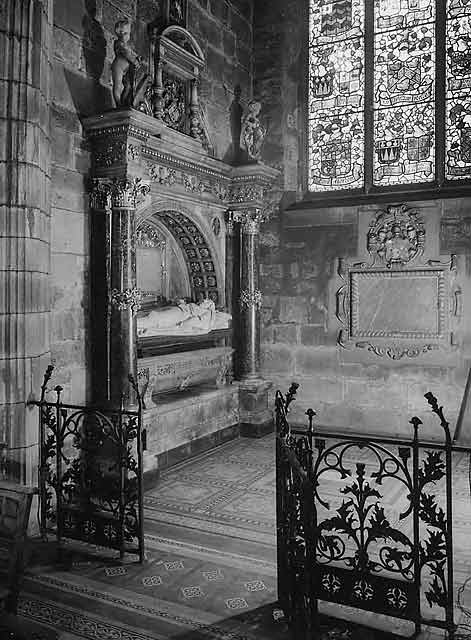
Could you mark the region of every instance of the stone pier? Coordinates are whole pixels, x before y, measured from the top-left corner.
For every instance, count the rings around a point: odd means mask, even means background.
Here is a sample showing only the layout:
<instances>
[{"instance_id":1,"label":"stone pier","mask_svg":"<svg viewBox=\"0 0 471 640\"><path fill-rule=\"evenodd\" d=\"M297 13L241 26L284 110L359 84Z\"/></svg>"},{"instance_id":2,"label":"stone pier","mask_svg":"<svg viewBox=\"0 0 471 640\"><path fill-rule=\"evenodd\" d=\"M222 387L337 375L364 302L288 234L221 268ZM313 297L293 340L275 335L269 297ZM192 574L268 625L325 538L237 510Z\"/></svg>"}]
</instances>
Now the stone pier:
<instances>
[{"instance_id":1,"label":"stone pier","mask_svg":"<svg viewBox=\"0 0 471 640\"><path fill-rule=\"evenodd\" d=\"M40 388L45 367L50 363L49 338L50 296L48 281L50 269L50 140L49 121L52 14L52 0L2 0L0 7L0 188L0 443L7 446L1 474L20 482L37 483L36 473L38 430L37 409L27 407L27 402Z\"/></svg>"}]
</instances>

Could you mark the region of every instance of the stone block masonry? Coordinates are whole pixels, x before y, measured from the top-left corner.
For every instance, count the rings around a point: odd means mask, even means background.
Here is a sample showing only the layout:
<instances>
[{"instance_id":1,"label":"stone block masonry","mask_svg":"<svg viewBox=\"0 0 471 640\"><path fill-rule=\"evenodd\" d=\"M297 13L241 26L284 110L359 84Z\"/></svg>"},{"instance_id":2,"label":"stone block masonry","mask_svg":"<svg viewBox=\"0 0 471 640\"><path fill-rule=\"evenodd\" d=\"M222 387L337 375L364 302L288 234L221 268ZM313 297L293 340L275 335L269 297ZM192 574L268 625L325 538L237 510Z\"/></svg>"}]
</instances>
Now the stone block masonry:
<instances>
[{"instance_id":1,"label":"stone block masonry","mask_svg":"<svg viewBox=\"0 0 471 640\"><path fill-rule=\"evenodd\" d=\"M49 118L52 1L47 0L4 0L0 9L0 133L2 144L0 155L0 429L0 442L6 443L7 475L18 482L36 483L34 468L37 457L37 415L27 407L26 403L40 386L43 371L49 362L49 347L50 300L49 293L50 254L50 141Z\"/></svg>"}]
</instances>

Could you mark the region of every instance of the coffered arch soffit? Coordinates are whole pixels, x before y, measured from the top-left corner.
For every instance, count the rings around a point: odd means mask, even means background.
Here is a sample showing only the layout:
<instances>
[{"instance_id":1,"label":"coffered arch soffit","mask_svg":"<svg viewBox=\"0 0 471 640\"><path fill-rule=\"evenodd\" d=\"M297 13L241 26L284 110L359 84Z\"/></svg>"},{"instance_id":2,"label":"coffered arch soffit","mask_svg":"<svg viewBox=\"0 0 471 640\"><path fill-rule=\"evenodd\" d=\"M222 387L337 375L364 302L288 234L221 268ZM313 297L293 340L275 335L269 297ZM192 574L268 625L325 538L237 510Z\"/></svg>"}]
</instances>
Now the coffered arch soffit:
<instances>
[{"instance_id":1,"label":"coffered arch soffit","mask_svg":"<svg viewBox=\"0 0 471 640\"><path fill-rule=\"evenodd\" d=\"M206 298L211 298L219 307L225 303L224 288L224 281L221 257L213 239L211 230L204 225L201 219L183 206L178 202L170 200L163 200L140 211L137 221L137 231L142 223L155 221L159 225L163 225L171 235L180 249L185 261L189 276L192 295L196 301Z\"/></svg>"}]
</instances>

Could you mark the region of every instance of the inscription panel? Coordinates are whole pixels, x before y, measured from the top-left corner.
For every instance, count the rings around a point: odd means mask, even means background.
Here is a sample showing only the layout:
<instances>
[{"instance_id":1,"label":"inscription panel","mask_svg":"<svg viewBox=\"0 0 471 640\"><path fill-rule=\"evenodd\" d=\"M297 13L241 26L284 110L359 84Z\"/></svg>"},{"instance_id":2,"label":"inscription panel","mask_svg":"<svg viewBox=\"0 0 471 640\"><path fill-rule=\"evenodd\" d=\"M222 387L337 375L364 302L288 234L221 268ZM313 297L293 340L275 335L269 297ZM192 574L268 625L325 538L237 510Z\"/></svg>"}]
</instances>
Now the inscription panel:
<instances>
[{"instance_id":1,"label":"inscription panel","mask_svg":"<svg viewBox=\"0 0 471 640\"><path fill-rule=\"evenodd\" d=\"M426 339L440 339L444 336L446 317L446 304L444 292L444 271L440 269L428 270L402 270L397 272L388 270L362 271L350 271L350 334L352 338L383 338Z\"/></svg>"}]
</instances>

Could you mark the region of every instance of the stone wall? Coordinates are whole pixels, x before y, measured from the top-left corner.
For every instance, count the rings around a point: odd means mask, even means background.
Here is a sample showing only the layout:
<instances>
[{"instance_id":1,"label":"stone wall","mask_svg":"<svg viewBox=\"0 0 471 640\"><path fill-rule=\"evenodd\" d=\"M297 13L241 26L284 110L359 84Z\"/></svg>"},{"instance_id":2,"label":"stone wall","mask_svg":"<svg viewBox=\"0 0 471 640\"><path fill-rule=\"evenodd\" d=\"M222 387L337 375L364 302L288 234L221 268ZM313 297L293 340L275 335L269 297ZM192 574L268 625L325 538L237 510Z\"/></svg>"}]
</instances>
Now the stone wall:
<instances>
[{"instance_id":1,"label":"stone wall","mask_svg":"<svg viewBox=\"0 0 471 640\"><path fill-rule=\"evenodd\" d=\"M128 18L134 23L132 41L140 43L141 53L145 56L146 24L154 19L155 2L147 0L54 0L53 101L51 115L53 133L52 202L52 251L51 272L52 310L51 351L56 367L55 379L65 386L65 398L79 402L87 397L90 382L88 346L89 342L89 213L86 186L90 168L90 153L83 136L81 118L112 107L110 66L113 58L114 25L118 19ZM243 100L250 96L252 83L251 61L252 37L252 0L190 0L188 27L200 43L207 60L207 66L202 79L201 100L205 108L216 156L230 160L232 156L231 111L235 86L241 86Z\"/></svg>"},{"instance_id":2,"label":"stone wall","mask_svg":"<svg viewBox=\"0 0 471 640\"><path fill-rule=\"evenodd\" d=\"M262 374L285 392L293 379L302 383L293 410L293 419L305 421L304 411L311 406L318 412L318 423L341 429L347 428L382 433L408 433L408 421L413 414L422 416L428 412L423 397L425 391L432 390L444 405L452 422L458 416L470 365L469 329L457 338L459 345L452 353L395 361L358 350L348 351L337 346L338 323L335 317L334 284L338 257L356 256L358 240L358 207L320 208L318 201L313 208L291 213L287 208L303 198L304 151L306 144L305 127L305 110L307 51L302 45L307 33L307 4L291 0L262 0L255 5L254 24L254 95L262 101L269 126L262 156L265 162L280 169L283 177L279 199L279 214L263 227L261 234L260 288L264 294L262 313ZM459 269L466 279L463 289L464 317L471 312L470 264L471 236L465 223L458 221L465 219L466 200L449 199L438 204L443 220L454 220L459 230L452 241L442 233L440 250L444 253L455 252L459 257Z\"/></svg>"},{"instance_id":3,"label":"stone wall","mask_svg":"<svg viewBox=\"0 0 471 640\"><path fill-rule=\"evenodd\" d=\"M264 375L285 392L293 379L301 384L291 419L305 423L304 411L311 406L317 413L317 422L335 429L391 435L410 435L409 421L413 414L425 418L424 437L441 437L437 421L431 418L423 394L432 390L446 410L446 415L454 429L459 414L471 361L471 328L465 319L471 315L471 244L470 221L465 212L469 202L460 198L440 201L420 203L416 206L438 209L441 219L440 236L430 239L439 246L437 257L444 261L453 253L457 256L457 277L462 294L461 318L449 320L453 325L453 346L446 345L443 349L414 357L403 356L396 360L354 347L343 348L337 344L338 333L342 326L336 317L336 290L339 285L337 270L339 257L349 259L358 255L360 217L365 214L365 207L320 209L287 215L281 237L279 253L282 261L282 277L279 291L265 294L262 318L262 365ZM382 207L369 204L370 211ZM453 301L450 301L450 318L453 312Z\"/></svg>"},{"instance_id":4,"label":"stone wall","mask_svg":"<svg viewBox=\"0 0 471 640\"><path fill-rule=\"evenodd\" d=\"M17 481L35 483L34 465L36 461L37 411L26 404L41 383L41 372L49 363L49 332L50 308L48 275L50 267L50 139L49 120L51 33L52 6L48 0L25 0L21 3L5 0L0 3L0 316L0 477L5 473Z\"/></svg>"}]
</instances>

